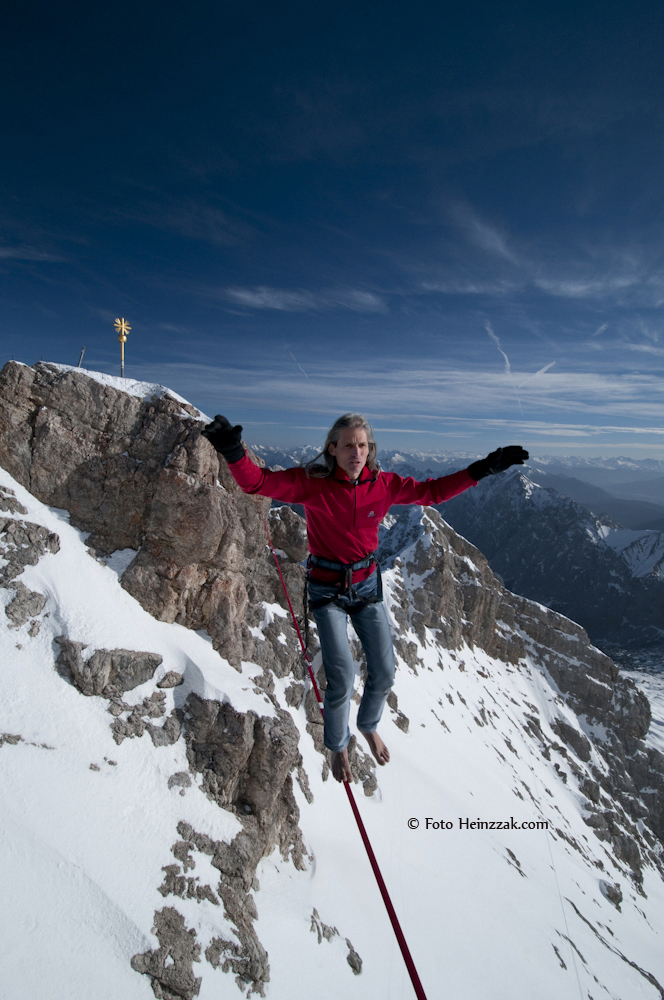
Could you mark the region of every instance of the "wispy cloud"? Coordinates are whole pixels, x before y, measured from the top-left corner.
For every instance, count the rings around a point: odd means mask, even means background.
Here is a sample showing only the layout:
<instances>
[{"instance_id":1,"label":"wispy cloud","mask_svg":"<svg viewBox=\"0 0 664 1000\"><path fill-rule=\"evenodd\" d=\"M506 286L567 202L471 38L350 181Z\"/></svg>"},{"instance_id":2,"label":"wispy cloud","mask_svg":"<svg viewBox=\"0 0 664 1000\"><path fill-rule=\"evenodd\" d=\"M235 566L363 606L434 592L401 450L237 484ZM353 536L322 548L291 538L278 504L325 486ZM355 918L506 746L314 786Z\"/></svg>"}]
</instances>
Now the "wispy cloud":
<instances>
[{"instance_id":1,"label":"wispy cloud","mask_svg":"<svg viewBox=\"0 0 664 1000\"><path fill-rule=\"evenodd\" d=\"M533 281L534 286L552 296L574 299L602 299L635 287L642 283L637 275L617 275L580 278L537 276Z\"/></svg>"},{"instance_id":2,"label":"wispy cloud","mask_svg":"<svg viewBox=\"0 0 664 1000\"><path fill-rule=\"evenodd\" d=\"M489 337L493 341L504 360L505 364L505 374L511 376L511 368L508 356L503 350L500 344L500 341L489 322L485 322L485 329Z\"/></svg>"},{"instance_id":3,"label":"wispy cloud","mask_svg":"<svg viewBox=\"0 0 664 1000\"><path fill-rule=\"evenodd\" d=\"M488 335L493 342L504 359L505 363L505 374L509 379L511 388L513 392L520 410L522 411L522 404L517 392L517 387L513 378L509 358L501 346L499 338L495 333L489 321L485 322L485 329Z\"/></svg>"},{"instance_id":4,"label":"wispy cloud","mask_svg":"<svg viewBox=\"0 0 664 1000\"><path fill-rule=\"evenodd\" d=\"M461 433L466 426L490 428L501 425L527 429L534 434L579 437L604 433L633 439L643 434L659 441L664 433L661 421L661 380L654 376L601 374L566 371L555 373L547 366L534 377L532 373L511 369L512 378L525 384L520 395L522 409L518 411L505 390L505 374L446 368L441 364L424 366L383 357L354 374L346 369L342 372L322 360L309 359L306 379L294 366L292 360L275 354L254 365L240 364L228 368L199 365L168 365L146 369L140 377L168 383L185 396L193 397L197 405L225 408L264 419L265 411L278 410L294 422L301 423L296 414L327 419L345 411L361 408L375 419L390 421L389 426L409 426L414 430L427 428L434 432L438 424L455 425Z\"/></svg>"},{"instance_id":5,"label":"wispy cloud","mask_svg":"<svg viewBox=\"0 0 664 1000\"><path fill-rule=\"evenodd\" d=\"M429 260L422 253L418 261L402 260L403 270L416 278L415 285L419 292L518 299L533 293L570 301L652 308L664 303L664 275L659 264L664 242L658 231L627 234L622 230L612 238L604 231L594 234L586 227L570 222L564 233L541 230L536 236L513 230L484 217L464 200L445 205L443 213L448 225L431 249ZM605 321L592 334L599 337L609 327Z\"/></svg>"},{"instance_id":6,"label":"wispy cloud","mask_svg":"<svg viewBox=\"0 0 664 1000\"><path fill-rule=\"evenodd\" d=\"M527 378L516 387L520 388L530 381L538 376L543 374L550 370L556 363L555 361L548 364L540 369L532 375Z\"/></svg>"},{"instance_id":7,"label":"wispy cloud","mask_svg":"<svg viewBox=\"0 0 664 1000\"><path fill-rule=\"evenodd\" d=\"M468 204L456 203L449 208L449 216L463 232L470 243L479 248L489 255L518 266L521 262L519 255L510 247L508 235L497 226L481 218Z\"/></svg>"},{"instance_id":8,"label":"wispy cloud","mask_svg":"<svg viewBox=\"0 0 664 1000\"><path fill-rule=\"evenodd\" d=\"M317 292L273 288L266 286L232 287L224 289L219 294L230 302L252 309L273 310L291 312L320 311L339 308L360 312L387 312L387 306L384 300L375 293L352 289L340 289Z\"/></svg>"},{"instance_id":9,"label":"wispy cloud","mask_svg":"<svg viewBox=\"0 0 664 1000\"><path fill-rule=\"evenodd\" d=\"M253 239L257 232L256 226L245 219L240 211L233 212L216 204L194 197L164 197L156 191L136 202L133 206L116 213L130 220L141 222L160 229L175 232L189 239L200 241L221 247L230 247Z\"/></svg>"},{"instance_id":10,"label":"wispy cloud","mask_svg":"<svg viewBox=\"0 0 664 1000\"><path fill-rule=\"evenodd\" d=\"M40 250L32 246L22 245L17 246L0 246L0 259L12 259L25 261L52 262L64 262L68 259L63 254Z\"/></svg>"}]
</instances>

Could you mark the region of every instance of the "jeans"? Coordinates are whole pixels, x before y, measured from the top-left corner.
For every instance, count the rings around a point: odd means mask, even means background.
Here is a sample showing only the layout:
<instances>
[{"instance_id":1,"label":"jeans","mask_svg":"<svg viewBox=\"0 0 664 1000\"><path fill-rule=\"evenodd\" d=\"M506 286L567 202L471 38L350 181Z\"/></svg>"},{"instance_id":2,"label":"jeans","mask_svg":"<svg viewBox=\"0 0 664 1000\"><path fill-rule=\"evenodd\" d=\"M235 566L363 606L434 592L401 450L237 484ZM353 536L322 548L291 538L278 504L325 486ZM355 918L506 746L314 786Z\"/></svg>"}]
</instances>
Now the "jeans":
<instances>
[{"instance_id":1,"label":"jeans","mask_svg":"<svg viewBox=\"0 0 664 1000\"><path fill-rule=\"evenodd\" d=\"M347 747L350 737L349 722L350 702L354 688L355 670L347 634L348 607L353 608L353 602L348 596L341 596L337 599L343 606L332 602L312 611L317 626L327 684L324 701L324 744L332 752L340 752ZM376 729L394 679L395 665L391 634L384 606L382 602L366 605L351 616L352 623L366 655L368 674L357 718L357 725L360 732L371 733ZM311 602L337 594L337 587L311 579L308 585ZM377 573L373 572L370 577L353 586L353 590L361 599L376 594Z\"/></svg>"}]
</instances>

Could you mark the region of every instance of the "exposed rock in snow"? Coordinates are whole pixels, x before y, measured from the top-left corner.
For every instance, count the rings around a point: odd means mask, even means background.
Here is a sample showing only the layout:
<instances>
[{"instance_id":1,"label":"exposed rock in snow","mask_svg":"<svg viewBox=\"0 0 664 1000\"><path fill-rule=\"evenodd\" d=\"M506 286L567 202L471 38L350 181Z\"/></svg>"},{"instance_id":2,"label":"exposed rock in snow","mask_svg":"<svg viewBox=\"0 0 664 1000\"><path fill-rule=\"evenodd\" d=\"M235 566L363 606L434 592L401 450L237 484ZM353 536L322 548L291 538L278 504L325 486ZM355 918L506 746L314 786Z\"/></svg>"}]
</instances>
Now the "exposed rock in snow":
<instances>
[{"instance_id":1,"label":"exposed rock in snow","mask_svg":"<svg viewBox=\"0 0 664 1000\"><path fill-rule=\"evenodd\" d=\"M162 661L162 657L158 654L120 649L111 650L101 649L95 650L87 660L83 660L83 651L87 646L83 643L74 641L64 636L57 636L55 640L62 650L59 661L62 667L68 667L73 681L82 694L89 696L101 695L109 698L133 689L151 678Z\"/></svg>"},{"instance_id":2,"label":"exposed rock in snow","mask_svg":"<svg viewBox=\"0 0 664 1000\"><path fill-rule=\"evenodd\" d=\"M34 566L42 555L46 552L56 553L59 549L59 540L57 535L36 524L13 519L0 519L0 585L4 586L8 581L12 581L21 574L26 566Z\"/></svg>"},{"instance_id":3,"label":"exposed rock in snow","mask_svg":"<svg viewBox=\"0 0 664 1000\"><path fill-rule=\"evenodd\" d=\"M158 1000L192 1000L200 993L201 978L194 975L193 962L200 962L201 945L196 941L196 930L187 928L183 916L173 907L165 907L156 913L153 931L159 939L159 948L143 954L133 956L131 962L135 971L151 976L153 991Z\"/></svg>"},{"instance_id":4,"label":"exposed rock in snow","mask_svg":"<svg viewBox=\"0 0 664 1000\"><path fill-rule=\"evenodd\" d=\"M30 619L38 615L43 610L47 598L42 594L28 589L19 581L15 581L13 585L16 595L5 608L5 613L15 627L20 627Z\"/></svg>"}]
</instances>

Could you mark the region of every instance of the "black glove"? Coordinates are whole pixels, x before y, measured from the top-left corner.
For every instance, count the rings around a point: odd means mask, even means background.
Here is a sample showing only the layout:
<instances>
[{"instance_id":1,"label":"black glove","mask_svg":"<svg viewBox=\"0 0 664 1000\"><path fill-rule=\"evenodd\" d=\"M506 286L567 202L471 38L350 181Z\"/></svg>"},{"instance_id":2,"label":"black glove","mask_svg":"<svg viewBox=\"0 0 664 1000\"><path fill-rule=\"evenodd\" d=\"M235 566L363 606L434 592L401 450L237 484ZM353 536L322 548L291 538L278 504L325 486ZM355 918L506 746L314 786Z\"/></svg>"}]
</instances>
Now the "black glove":
<instances>
[{"instance_id":1,"label":"black glove","mask_svg":"<svg viewBox=\"0 0 664 1000\"><path fill-rule=\"evenodd\" d=\"M529 453L520 446L510 446L503 448L499 448L491 453L484 459L472 463L467 470L473 479L478 481L488 476L503 472L511 466L517 464L523 464L529 457Z\"/></svg>"},{"instance_id":2,"label":"black glove","mask_svg":"<svg viewBox=\"0 0 664 1000\"><path fill-rule=\"evenodd\" d=\"M230 463L238 461L245 455L245 450L241 443L242 425L231 426L226 417L218 414L213 421L204 428L201 432L212 444L217 451Z\"/></svg>"}]
</instances>

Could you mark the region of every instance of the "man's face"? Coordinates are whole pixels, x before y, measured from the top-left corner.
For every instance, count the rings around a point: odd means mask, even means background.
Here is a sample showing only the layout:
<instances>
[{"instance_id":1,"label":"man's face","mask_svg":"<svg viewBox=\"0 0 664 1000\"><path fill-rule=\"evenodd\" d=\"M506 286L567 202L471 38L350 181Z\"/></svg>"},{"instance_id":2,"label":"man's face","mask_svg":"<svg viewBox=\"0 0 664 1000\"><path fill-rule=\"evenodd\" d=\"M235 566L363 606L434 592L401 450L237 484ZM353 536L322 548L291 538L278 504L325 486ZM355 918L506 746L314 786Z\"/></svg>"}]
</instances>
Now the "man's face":
<instances>
[{"instance_id":1,"label":"man's face","mask_svg":"<svg viewBox=\"0 0 664 1000\"><path fill-rule=\"evenodd\" d=\"M367 461L369 450L369 445L366 430L359 428L342 428L337 444L329 444L328 450L331 455L336 458L337 464L348 476L351 481L358 479Z\"/></svg>"}]
</instances>

